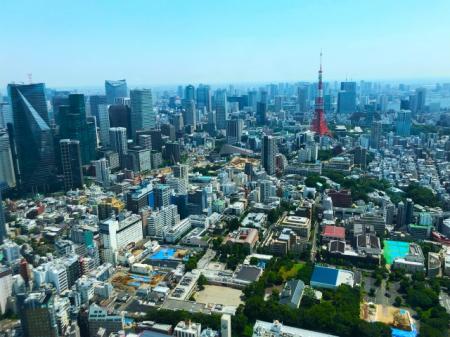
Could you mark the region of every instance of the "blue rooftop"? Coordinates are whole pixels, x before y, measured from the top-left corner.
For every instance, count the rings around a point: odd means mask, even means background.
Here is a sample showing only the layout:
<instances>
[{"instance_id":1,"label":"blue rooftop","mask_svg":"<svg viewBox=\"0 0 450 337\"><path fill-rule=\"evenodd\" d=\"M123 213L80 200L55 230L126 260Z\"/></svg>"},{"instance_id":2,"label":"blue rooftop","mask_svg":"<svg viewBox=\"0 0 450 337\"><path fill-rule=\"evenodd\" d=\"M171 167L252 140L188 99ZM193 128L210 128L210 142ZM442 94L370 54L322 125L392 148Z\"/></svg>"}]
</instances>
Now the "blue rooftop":
<instances>
[{"instance_id":1,"label":"blue rooftop","mask_svg":"<svg viewBox=\"0 0 450 337\"><path fill-rule=\"evenodd\" d=\"M312 275L311 282L313 282L325 284L336 285L339 271L338 269L315 265L313 273Z\"/></svg>"}]
</instances>

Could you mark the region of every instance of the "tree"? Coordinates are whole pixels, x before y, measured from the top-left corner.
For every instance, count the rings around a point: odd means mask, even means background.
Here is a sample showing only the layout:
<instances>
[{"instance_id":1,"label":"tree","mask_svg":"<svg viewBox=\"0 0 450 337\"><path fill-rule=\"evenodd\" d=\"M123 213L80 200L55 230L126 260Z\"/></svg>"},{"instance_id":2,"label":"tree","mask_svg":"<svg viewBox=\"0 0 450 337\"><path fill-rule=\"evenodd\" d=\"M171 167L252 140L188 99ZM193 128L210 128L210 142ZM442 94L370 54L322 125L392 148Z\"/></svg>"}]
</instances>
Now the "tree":
<instances>
[{"instance_id":1,"label":"tree","mask_svg":"<svg viewBox=\"0 0 450 337\"><path fill-rule=\"evenodd\" d=\"M197 282L197 284L199 288L199 290L204 290L205 286L208 282L206 278L203 274L200 274L199 278Z\"/></svg>"},{"instance_id":2,"label":"tree","mask_svg":"<svg viewBox=\"0 0 450 337\"><path fill-rule=\"evenodd\" d=\"M416 183L412 183L406 188L405 192L407 197L412 199L415 203L423 206L427 206L434 207L439 206L439 202L438 198L434 194L432 190L426 187L421 186Z\"/></svg>"},{"instance_id":3,"label":"tree","mask_svg":"<svg viewBox=\"0 0 450 337\"><path fill-rule=\"evenodd\" d=\"M399 307L402 305L402 298L400 296L396 296L394 302L394 306Z\"/></svg>"},{"instance_id":4,"label":"tree","mask_svg":"<svg viewBox=\"0 0 450 337\"><path fill-rule=\"evenodd\" d=\"M219 248L222 244L223 240L223 237L219 236L219 237L214 238L212 242L213 248L215 251L219 250Z\"/></svg>"},{"instance_id":5,"label":"tree","mask_svg":"<svg viewBox=\"0 0 450 337\"><path fill-rule=\"evenodd\" d=\"M257 265L258 263L258 259L255 257L251 257L250 260L250 265Z\"/></svg>"},{"instance_id":6,"label":"tree","mask_svg":"<svg viewBox=\"0 0 450 337\"><path fill-rule=\"evenodd\" d=\"M322 185L322 189L324 189L328 188L328 186L326 182L326 179L317 174L310 174L305 180L305 185L308 187L312 187L316 188L320 185L317 184L321 184Z\"/></svg>"}]
</instances>

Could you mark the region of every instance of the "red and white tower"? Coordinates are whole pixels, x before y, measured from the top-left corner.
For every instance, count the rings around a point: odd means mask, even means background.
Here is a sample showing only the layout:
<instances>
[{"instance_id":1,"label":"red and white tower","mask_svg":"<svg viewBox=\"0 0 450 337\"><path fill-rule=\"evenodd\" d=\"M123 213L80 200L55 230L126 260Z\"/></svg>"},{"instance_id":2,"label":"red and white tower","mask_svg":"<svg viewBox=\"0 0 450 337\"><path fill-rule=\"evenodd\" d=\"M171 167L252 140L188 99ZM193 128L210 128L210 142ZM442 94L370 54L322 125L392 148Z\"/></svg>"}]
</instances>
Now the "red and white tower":
<instances>
[{"instance_id":1,"label":"red and white tower","mask_svg":"<svg viewBox=\"0 0 450 337\"><path fill-rule=\"evenodd\" d=\"M326 135L331 137L331 133L328 127L325 119L324 104L323 92L322 71L322 51L320 54L320 67L318 75L318 95L315 100L315 110L311 125L311 131L315 131L318 135L322 136Z\"/></svg>"}]
</instances>

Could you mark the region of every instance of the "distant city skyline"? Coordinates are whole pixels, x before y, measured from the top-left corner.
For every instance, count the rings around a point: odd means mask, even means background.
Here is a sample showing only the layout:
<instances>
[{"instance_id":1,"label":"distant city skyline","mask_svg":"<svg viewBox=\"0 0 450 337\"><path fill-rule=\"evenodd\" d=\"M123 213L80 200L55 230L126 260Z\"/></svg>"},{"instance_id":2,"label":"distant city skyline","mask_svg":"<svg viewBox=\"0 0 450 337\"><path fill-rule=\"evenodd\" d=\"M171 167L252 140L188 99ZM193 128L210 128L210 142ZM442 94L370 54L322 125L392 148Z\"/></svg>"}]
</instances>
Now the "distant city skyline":
<instances>
[{"instance_id":1,"label":"distant city skyline","mask_svg":"<svg viewBox=\"0 0 450 337\"><path fill-rule=\"evenodd\" d=\"M4 94L7 83L28 83L28 74L32 74L33 83L44 82L51 88L69 87L73 88L90 87L101 88L105 79L127 79L130 87L147 86L168 86L191 83L226 84L308 81L316 81L320 50L324 51L324 80L328 82L348 79L381 81L428 82L450 80L450 44L445 43L450 35L450 24L447 17L450 10L450 2L443 0L428 2L423 0L362 2L346 0L342 1L225 1L220 3L208 1L138 1L115 3L106 1L90 2L86 1L68 2L62 6L54 0L37 3L31 0L2 4L3 16L0 26L5 53L0 54L0 91Z\"/></svg>"}]
</instances>

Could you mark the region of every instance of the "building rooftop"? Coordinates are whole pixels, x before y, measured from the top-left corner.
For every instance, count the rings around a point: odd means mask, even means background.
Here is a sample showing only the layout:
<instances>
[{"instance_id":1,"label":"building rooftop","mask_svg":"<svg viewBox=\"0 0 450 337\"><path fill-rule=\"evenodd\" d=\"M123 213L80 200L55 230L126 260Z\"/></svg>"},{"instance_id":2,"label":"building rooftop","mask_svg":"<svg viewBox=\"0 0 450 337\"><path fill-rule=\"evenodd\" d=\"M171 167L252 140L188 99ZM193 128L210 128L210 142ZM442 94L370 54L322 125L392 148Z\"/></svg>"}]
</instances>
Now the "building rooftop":
<instances>
[{"instance_id":1,"label":"building rooftop","mask_svg":"<svg viewBox=\"0 0 450 337\"><path fill-rule=\"evenodd\" d=\"M325 226L322 233L322 236L331 237L342 239L345 239L345 229L344 227L330 226Z\"/></svg>"},{"instance_id":2,"label":"building rooftop","mask_svg":"<svg viewBox=\"0 0 450 337\"><path fill-rule=\"evenodd\" d=\"M274 321L273 323L257 320L255 323L253 330L253 337L336 337L338 336L297 328L284 325L278 321Z\"/></svg>"}]
</instances>

